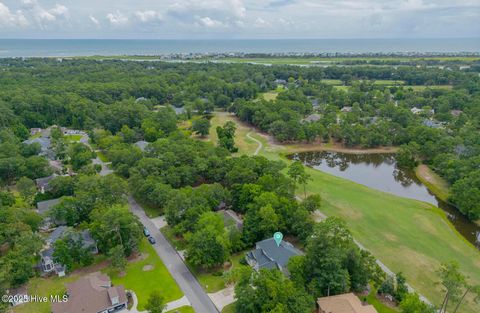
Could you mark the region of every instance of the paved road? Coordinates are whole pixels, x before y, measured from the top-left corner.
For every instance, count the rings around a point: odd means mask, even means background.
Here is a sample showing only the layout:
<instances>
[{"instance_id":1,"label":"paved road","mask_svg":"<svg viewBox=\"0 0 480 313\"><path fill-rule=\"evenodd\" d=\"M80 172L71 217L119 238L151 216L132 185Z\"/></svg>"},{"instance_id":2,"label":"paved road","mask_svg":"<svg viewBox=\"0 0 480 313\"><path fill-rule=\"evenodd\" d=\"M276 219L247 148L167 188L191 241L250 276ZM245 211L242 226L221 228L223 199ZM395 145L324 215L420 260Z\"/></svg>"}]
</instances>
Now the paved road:
<instances>
[{"instance_id":1,"label":"paved road","mask_svg":"<svg viewBox=\"0 0 480 313\"><path fill-rule=\"evenodd\" d=\"M156 239L157 243L153 246L159 256L193 307L196 313L217 313L218 311L211 300L199 284L196 279L183 262L178 254L159 230L155 226L145 214L143 208L130 196L128 200L132 211L147 228L152 236Z\"/></svg>"}]
</instances>

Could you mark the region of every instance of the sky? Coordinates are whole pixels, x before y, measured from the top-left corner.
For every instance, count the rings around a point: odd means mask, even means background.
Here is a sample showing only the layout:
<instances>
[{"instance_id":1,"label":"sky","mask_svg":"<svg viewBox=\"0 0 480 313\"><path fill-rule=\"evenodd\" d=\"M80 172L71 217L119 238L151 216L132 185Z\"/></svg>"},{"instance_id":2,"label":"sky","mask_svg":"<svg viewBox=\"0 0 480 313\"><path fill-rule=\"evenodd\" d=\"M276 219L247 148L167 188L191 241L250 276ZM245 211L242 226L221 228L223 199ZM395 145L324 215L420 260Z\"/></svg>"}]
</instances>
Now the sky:
<instances>
[{"instance_id":1,"label":"sky","mask_svg":"<svg viewBox=\"0 0 480 313\"><path fill-rule=\"evenodd\" d=\"M480 37L480 0L107 0L0 0L0 38L63 38L158 39L218 39L307 38L435 38Z\"/></svg>"}]
</instances>

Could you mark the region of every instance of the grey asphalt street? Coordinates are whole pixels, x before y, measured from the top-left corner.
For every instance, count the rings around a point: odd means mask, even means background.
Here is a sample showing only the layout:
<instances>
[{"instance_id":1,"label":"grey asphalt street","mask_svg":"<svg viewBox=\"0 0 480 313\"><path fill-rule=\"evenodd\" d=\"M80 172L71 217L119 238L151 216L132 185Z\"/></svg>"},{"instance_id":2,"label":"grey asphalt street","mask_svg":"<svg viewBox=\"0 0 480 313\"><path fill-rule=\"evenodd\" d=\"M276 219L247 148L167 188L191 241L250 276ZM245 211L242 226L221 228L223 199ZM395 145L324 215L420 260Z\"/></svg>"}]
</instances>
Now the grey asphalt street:
<instances>
[{"instance_id":1,"label":"grey asphalt street","mask_svg":"<svg viewBox=\"0 0 480 313\"><path fill-rule=\"evenodd\" d=\"M184 263L178 254L163 235L154 225L146 215L142 207L129 195L129 204L132 211L140 220L150 233L156 240L156 244L153 246L159 256L181 289L192 305L196 313L217 313L218 311L211 300L199 284L196 279Z\"/></svg>"}]
</instances>

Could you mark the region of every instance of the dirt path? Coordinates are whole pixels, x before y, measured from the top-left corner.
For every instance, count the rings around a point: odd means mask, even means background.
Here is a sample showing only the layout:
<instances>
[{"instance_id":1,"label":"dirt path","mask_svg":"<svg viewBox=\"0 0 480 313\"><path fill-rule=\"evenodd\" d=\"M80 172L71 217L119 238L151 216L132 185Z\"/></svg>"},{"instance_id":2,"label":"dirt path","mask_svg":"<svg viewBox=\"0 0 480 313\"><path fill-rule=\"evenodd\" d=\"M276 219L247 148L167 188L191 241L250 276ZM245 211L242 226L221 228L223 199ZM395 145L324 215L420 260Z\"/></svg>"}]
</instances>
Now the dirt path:
<instances>
[{"instance_id":1,"label":"dirt path","mask_svg":"<svg viewBox=\"0 0 480 313\"><path fill-rule=\"evenodd\" d=\"M247 133L246 137L247 137L252 140L256 142L258 145L257 149L255 150L254 155L258 155L258 154L261 150L263 147L263 146L262 142L261 142L255 138L250 135L251 133L251 131Z\"/></svg>"}]
</instances>

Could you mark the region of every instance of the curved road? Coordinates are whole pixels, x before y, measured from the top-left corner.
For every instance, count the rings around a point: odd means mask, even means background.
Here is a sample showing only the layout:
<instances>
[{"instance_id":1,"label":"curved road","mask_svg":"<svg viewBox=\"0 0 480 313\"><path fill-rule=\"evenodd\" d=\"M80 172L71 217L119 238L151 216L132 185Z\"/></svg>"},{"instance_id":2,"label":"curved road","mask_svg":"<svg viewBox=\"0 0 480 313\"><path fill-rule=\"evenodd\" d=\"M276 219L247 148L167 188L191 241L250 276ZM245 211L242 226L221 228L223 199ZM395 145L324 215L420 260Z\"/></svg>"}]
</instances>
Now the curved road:
<instances>
[{"instance_id":1,"label":"curved road","mask_svg":"<svg viewBox=\"0 0 480 313\"><path fill-rule=\"evenodd\" d=\"M142 223L149 231L152 236L157 240L153 247L189 301L194 309L196 313L217 313L218 311L213 303L178 254L165 237L146 215L142 207L130 196L129 196L128 200L131 211L139 218Z\"/></svg>"}]
</instances>

